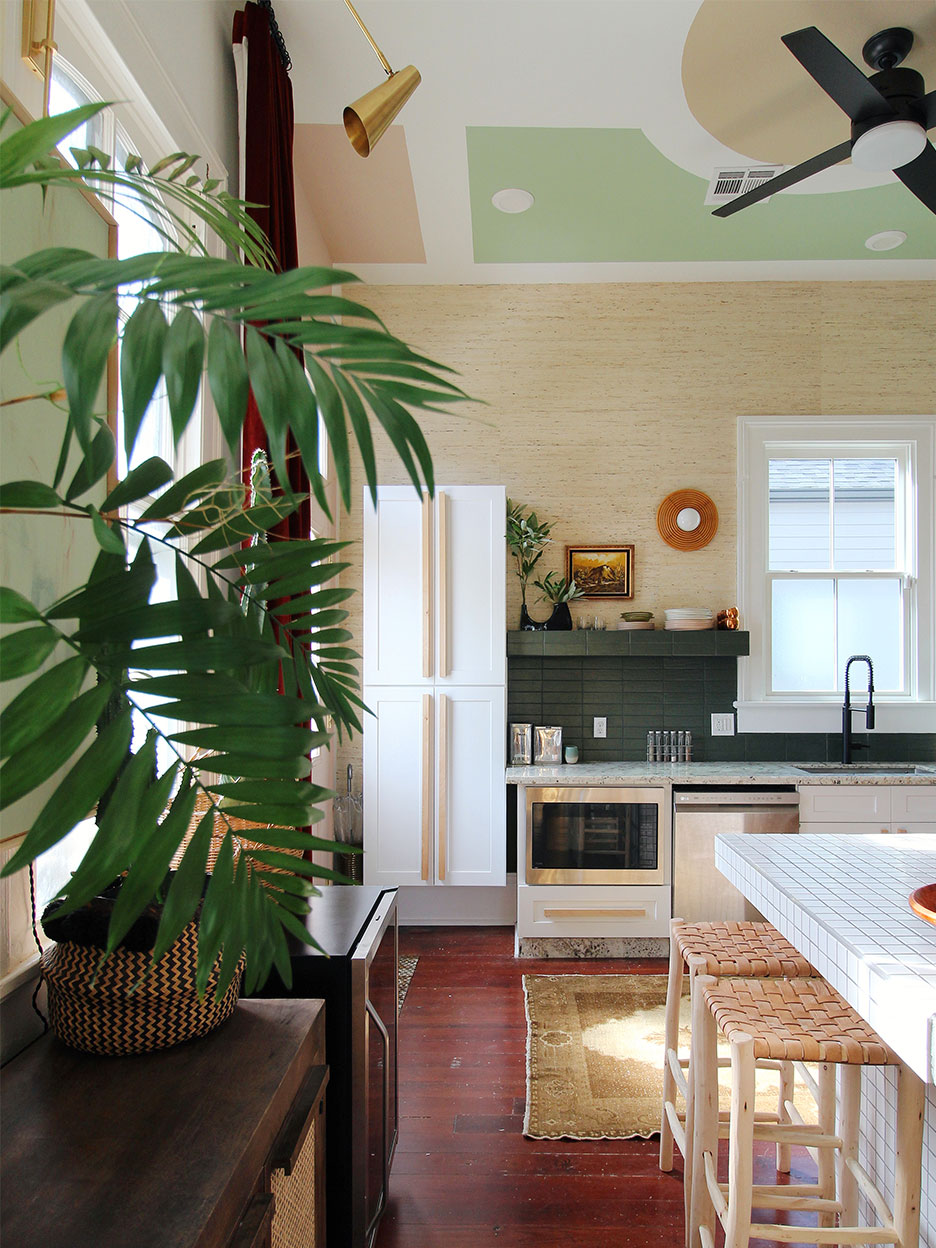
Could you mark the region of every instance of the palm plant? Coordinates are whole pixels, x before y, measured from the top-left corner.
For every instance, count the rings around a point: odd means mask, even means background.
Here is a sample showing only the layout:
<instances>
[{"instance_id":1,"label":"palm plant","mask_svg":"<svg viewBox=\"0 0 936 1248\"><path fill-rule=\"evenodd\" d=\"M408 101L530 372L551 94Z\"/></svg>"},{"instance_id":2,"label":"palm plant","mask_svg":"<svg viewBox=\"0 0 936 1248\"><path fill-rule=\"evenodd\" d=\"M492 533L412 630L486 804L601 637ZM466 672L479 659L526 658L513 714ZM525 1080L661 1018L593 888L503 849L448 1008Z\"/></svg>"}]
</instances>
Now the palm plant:
<instances>
[{"instance_id":1,"label":"palm plant","mask_svg":"<svg viewBox=\"0 0 936 1248\"><path fill-rule=\"evenodd\" d=\"M295 445L320 505L329 509L317 466L319 417L329 435L343 506L351 502L351 445L356 443L371 492L377 487L371 424L384 428L416 488L434 489L431 455L411 409L431 410L467 397L438 366L393 337L370 309L327 290L357 280L349 273L318 267L271 273L266 242L240 204L191 172L193 159L179 152L147 173L135 157L118 171L93 149L79 153L76 170L48 153L102 104L25 125L0 142L0 188L68 186L135 195L171 236L184 208L245 256L246 263L207 255L196 232L184 226L183 249L112 260L61 247L32 253L0 271L0 351L65 306L71 316L61 340L62 381L29 398L43 398L61 421L61 450L52 479L5 482L0 487L2 511L39 513L54 534L61 516L80 517L91 526L100 549L92 570L54 601L33 601L12 588L0 588L0 622L5 626L2 679L30 678L1 715L0 809L31 793L65 769L3 874L20 870L67 835L97 805L98 832L62 894L59 917L85 904L118 876L125 876L107 933L110 952L158 893L174 854L187 844L163 904L152 961L159 960L200 906L199 981L203 987L220 952L220 997L245 954L247 990L262 984L274 964L288 983L287 933L308 941L304 923L315 878L335 874L286 852L335 847L299 829L321 819L330 792L306 780L309 752L337 732L360 729L356 658L341 605L352 591L329 584L348 564L333 561L346 542L280 539L271 530L303 502L288 488L287 445ZM252 502L223 459L205 463L178 479L162 458L148 458L107 489L116 454L115 436L96 405L109 354L119 340L125 454L128 464L153 392L164 381L176 443L191 421L200 387L207 383L226 440L235 454L251 390L267 434L272 477ZM229 824L203 901L206 861L215 820L245 819L265 826L263 847L236 852ZM175 593L170 601L152 601L155 544L174 550ZM129 319L118 315L118 296L134 301ZM146 723L145 740L134 745L133 720ZM210 799L207 814L193 821L198 796Z\"/></svg>"}]
</instances>

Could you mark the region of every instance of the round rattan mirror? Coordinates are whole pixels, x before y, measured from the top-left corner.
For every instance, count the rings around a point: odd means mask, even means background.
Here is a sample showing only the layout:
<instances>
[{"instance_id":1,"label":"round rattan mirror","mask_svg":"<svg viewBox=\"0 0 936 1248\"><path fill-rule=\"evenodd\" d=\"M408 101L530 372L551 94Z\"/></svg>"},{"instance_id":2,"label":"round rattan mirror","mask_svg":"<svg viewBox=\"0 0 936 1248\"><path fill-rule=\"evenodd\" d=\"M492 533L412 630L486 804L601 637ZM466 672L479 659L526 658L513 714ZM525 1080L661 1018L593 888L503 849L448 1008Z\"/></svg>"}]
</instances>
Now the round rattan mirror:
<instances>
[{"instance_id":1,"label":"round rattan mirror","mask_svg":"<svg viewBox=\"0 0 936 1248\"><path fill-rule=\"evenodd\" d=\"M718 513L713 501L703 492L691 488L675 491L666 497L660 505L657 514L657 526L659 534L667 544L676 549L686 551L701 549L711 541L718 529Z\"/></svg>"}]
</instances>

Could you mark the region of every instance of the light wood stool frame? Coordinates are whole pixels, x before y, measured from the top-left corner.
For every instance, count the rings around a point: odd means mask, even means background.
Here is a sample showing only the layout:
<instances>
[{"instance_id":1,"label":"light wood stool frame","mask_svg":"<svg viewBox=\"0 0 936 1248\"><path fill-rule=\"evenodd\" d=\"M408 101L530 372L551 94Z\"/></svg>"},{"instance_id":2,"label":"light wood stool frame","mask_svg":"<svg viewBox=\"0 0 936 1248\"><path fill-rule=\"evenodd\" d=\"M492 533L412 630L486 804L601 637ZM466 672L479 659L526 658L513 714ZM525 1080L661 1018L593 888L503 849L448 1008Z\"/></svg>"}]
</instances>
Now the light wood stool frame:
<instances>
[{"instance_id":1,"label":"light wood stool frame","mask_svg":"<svg viewBox=\"0 0 936 1248\"><path fill-rule=\"evenodd\" d=\"M757 995L771 996L771 984L735 1012L731 995L748 996L734 985L700 973L693 1002L693 1073L695 1114L689 1232L690 1248L713 1248L716 1215L725 1229L725 1248L745 1248L752 1237L780 1243L835 1245L891 1244L901 1248L919 1248L922 1143L925 1088L918 1076L897 1057L824 980L786 981L781 992L790 1008L778 1027L769 1005L759 1019ZM858 1162L858 1132L861 1065L895 1065L898 1075L894 1209ZM794 1050L819 1063L819 1122L814 1126L801 1123L754 1127L755 1059L763 1053L788 1057ZM820 1152L816 1184L753 1184L753 1143L756 1135L792 1145L805 1145ZM726 1031L731 1048L732 1090L729 1129L728 1183L720 1184L717 1177L719 1125L717 1091L717 1025ZM816 1211L818 1226L791 1226L753 1222L751 1207ZM822 1012L828 1007L838 1010L843 1020L841 1038L822 1032ZM880 1223L876 1226L857 1224L859 1192L868 1200ZM841 1098L836 1129L836 1068L840 1068Z\"/></svg>"},{"instance_id":2,"label":"light wood stool frame","mask_svg":"<svg viewBox=\"0 0 936 1248\"><path fill-rule=\"evenodd\" d=\"M768 923L735 922L686 924L680 917L670 921L670 949L664 1031L665 1038L659 1166L664 1173L673 1169L674 1145L683 1157L685 1222L688 1243L693 1154L691 1145L694 1113L689 1056L680 1056L678 1046L680 1005L686 973L689 977L691 1001L697 976L719 965L726 967L728 973L759 978L793 974L817 974L807 961ZM758 1068L779 1071L778 1101L776 1111L757 1111L754 1118L759 1123L790 1122L796 1071L817 1100L819 1090L809 1070L789 1062L764 1061ZM711 938L711 953L697 957L683 952L679 937L686 932L705 932L705 939ZM777 1143L777 1170L788 1173L791 1163L790 1145ZM720 1138L728 1138L728 1112L720 1114ZM685 1114L681 1116L676 1103L677 1092L685 1100ZM731 1058L718 1059L719 1068L728 1068Z\"/></svg>"}]
</instances>

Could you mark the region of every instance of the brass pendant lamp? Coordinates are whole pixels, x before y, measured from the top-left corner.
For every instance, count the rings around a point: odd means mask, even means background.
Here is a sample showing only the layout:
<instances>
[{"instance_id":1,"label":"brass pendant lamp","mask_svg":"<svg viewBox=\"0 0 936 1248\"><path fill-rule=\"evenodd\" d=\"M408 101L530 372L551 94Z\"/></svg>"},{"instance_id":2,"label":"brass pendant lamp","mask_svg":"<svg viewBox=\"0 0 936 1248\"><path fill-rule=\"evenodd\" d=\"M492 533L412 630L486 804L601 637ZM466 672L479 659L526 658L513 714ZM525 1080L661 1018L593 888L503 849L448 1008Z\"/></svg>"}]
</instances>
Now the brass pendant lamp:
<instances>
[{"instance_id":1,"label":"brass pendant lamp","mask_svg":"<svg viewBox=\"0 0 936 1248\"><path fill-rule=\"evenodd\" d=\"M343 120L347 135L356 152L363 157L367 156L421 82L419 71L411 65L395 73L369 32L350 0L344 1L376 54L388 76L387 80L344 109Z\"/></svg>"}]
</instances>

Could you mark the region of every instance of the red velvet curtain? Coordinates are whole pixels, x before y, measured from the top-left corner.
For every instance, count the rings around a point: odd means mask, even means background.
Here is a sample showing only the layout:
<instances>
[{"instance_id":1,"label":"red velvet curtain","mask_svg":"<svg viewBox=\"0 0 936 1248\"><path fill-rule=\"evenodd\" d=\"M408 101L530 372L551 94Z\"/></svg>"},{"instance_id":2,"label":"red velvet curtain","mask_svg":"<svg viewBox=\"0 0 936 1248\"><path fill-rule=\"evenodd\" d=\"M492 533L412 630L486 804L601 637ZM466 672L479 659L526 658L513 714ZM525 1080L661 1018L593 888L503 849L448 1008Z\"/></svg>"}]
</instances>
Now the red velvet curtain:
<instances>
[{"instance_id":1,"label":"red velvet curtain","mask_svg":"<svg viewBox=\"0 0 936 1248\"><path fill-rule=\"evenodd\" d=\"M256 3L247 3L243 11L234 13L233 43L247 42L247 76L244 148L244 199L257 206L248 210L270 239L280 272L298 267L298 257L293 164L294 109L291 82L272 34L267 12ZM275 531L282 537L306 539L310 532L309 480L298 458L289 457L290 487L305 500L301 508L282 522ZM251 457L256 449L269 450L255 400L251 393L242 438L242 469L244 482L249 486Z\"/></svg>"}]
</instances>

